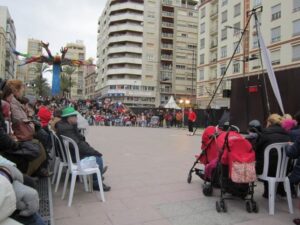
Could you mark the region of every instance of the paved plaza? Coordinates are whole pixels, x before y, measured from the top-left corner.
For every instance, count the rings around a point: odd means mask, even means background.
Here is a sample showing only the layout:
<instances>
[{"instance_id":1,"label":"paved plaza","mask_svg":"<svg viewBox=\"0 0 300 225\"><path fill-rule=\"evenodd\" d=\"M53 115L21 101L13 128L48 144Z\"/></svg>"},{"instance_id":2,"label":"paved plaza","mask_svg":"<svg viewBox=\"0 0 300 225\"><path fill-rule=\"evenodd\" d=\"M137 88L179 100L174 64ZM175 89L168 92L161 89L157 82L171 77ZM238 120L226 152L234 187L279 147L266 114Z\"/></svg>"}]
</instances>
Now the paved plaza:
<instances>
[{"instance_id":1,"label":"paved plaza","mask_svg":"<svg viewBox=\"0 0 300 225\"><path fill-rule=\"evenodd\" d=\"M105 193L106 202L99 202L97 192L87 193L83 192L83 184L77 182L72 207L67 207L67 198L61 201L62 182L58 192L53 194L54 202L54 216L56 225L181 225L261 225L274 225L293 224L292 219L299 215L298 200L294 200L294 215L289 215L286 199L277 199L275 209L275 216L269 216L267 212L268 208L267 200L263 199L261 185L256 188L255 198L259 205L260 210L258 214L250 214L246 212L244 202L240 200L227 201L228 213L216 213L215 204L220 191L214 190L214 197L205 197L202 193L202 181L194 175L191 185L186 182L187 174L194 161L194 155L199 152L200 140L200 134L191 137L186 135L188 131L181 129L149 128L115 127L90 127L87 134L87 139L90 144L103 153L105 162L109 168L105 176L105 183L112 186L112 191Z\"/></svg>"}]
</instances>

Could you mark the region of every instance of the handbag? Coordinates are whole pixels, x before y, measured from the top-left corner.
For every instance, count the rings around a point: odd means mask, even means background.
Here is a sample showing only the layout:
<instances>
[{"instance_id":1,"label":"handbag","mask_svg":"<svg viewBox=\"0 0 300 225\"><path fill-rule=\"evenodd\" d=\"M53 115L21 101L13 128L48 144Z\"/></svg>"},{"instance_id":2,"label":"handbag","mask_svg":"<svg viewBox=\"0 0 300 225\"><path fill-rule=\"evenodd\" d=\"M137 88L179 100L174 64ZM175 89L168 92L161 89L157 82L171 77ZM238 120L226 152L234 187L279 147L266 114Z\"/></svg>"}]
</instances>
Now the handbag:
<instances>
[{"instance_id":1,"label":"handbag","mask_svg":"<svg viewBox=\"0 0 300 225\"><path fill-rule=\"evenodd\" d=\"M31 161L39 157L40 153L40 147L38 143L34 143L31 141L24 141L26 142L21 142L19 143L19 147L16 151L12 151L8 153L14 155L16 156L19 156L25 159L26 160Z\"/></svg>"},{"instance_id":2,"label":"handbag","mask_svg":"<svg viewBox=\"0 0 300 225\"><path fill-rule=\"evenodd\" d=\"M16 122L18 123L13 123L12 128L14 132L14 135L17 137L18 141L29 141L33 139L34 134L34 130L30 125L29 123L21 122Z\"/></svg>"},{"instance_id":3,"label":"handbag","mask_svg":"<svg viewBox=\"0 0 300 225\"><path fill-rule=\"evenodd\" d=\"M231 174L231 180L236 183L250 183L256 181L256 177L255 162L245 163L238 162L234 162L232 163Z\"/></svg>"}]
</instances>

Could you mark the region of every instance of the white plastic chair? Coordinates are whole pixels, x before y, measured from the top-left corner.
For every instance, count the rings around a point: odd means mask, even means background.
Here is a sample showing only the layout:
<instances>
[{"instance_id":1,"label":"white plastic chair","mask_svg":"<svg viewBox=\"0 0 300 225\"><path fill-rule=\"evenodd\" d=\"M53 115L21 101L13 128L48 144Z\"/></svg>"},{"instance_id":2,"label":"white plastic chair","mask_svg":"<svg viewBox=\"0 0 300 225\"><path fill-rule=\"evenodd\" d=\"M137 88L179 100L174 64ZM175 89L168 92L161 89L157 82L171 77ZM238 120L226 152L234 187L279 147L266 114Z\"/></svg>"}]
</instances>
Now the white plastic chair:
<instances>
[{"instance_id":1,"label":"white plastic chair","mask_svg":"<svg viewBox=\"0 0 300 225\"><path fill-rule=\"evenodd\" d=\"M293 214L293 207L291 193L290 183L288 177L286 176L287 166L289 158L286 155L285 151L285 147L288 143L276 143L274 144L268 145L264 151L264 165L263 172L261 175L257 175L260 180L267 181L269 190L268 189L269 195L269 214L274 216L275 202L277 184L280 182L283 182L287 198L289 210L290 213ZM269 177L268 175L269 161L270 150L276 150L278 156L277 163L276 176L274 177Z\"/></svg>"},{"instance_id":2,"label":"white plastic chair","mask_svg":"<svg viewBox=\"0 0 300 225\"><path fill-rule=\"evenodd\" d=\"M99 167L93 168L82 169L80 166L80 162L79 151L78 147L75 141L65 136L61 135L62 140L64 145L67 157L68 165L68 169L66 175L64 187L62 197L63 200L65 195L70 173L72 175L71 180L71 185L70 189L68 205L69 207L71 206L73 197L76 180L77 175L82 175L84 179L85 188L87 188L87 179L86 179L88 175L96 174L97 176L98 183L100 190L100 196L103 202L105 202L104 194L103 189L102 179ZM76 163L73 163L72 160L69 147L70 144L73 145L75 153L76 159Z\"/></svg>"},{"instance_id":3,"label":"white plastic chair","mask_svg":"<svg viewBox=\"0 0 300 225\"><path fill-rule=\"evenodd\" d=\"M65 153L61 142L57 135L53 132L52 133L54 138L58 143L59 147L59 151L56 152L59 154L56 158L54 166L54 173L52 179L52 183L54 183L56 178L55 192L57 192L61 177L63 170L63 169L68 167L68 163L66 158L66 154Z\"/></svg>"}]
</instances>

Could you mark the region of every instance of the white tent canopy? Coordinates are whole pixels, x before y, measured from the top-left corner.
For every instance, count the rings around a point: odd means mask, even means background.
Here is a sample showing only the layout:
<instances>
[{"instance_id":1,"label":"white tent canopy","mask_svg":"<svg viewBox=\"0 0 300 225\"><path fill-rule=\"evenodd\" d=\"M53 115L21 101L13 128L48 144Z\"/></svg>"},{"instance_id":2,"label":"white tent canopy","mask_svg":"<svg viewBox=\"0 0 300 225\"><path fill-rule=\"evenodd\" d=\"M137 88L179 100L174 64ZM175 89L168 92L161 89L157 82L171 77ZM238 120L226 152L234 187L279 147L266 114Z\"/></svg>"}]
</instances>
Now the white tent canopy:
<instances>
[{"instance_id":1,"label":"white tent canopy","mask_svg":"<svg viewBox=\"0 0 300 225\"><path fill-rule=\"evenodd\" d=\"M176 103L173 96L171 96L168 102L164 107L164 108L173 109L181 109Z\"/></svg>"}]
</instances>

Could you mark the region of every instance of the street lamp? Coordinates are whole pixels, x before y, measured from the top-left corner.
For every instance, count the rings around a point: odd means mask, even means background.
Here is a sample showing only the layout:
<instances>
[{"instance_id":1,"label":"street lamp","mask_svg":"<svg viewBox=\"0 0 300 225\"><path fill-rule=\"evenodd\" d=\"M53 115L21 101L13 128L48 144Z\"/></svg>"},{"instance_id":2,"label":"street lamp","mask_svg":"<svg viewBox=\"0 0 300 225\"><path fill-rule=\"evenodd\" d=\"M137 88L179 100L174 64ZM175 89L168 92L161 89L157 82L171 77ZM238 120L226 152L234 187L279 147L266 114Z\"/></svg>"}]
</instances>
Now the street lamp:
<instances>
[{"instance_id":1,"label":"street lamp","mask_svg":"<svg viewBox=\"0 0 300 225\"><path fill-rule=\"evenodd\" d=\"M191 101L188 99L180 99L179 102L182 107L183 104L182 111L182 126L184 126L184 115L185 117L184 112L186 105L189 105Z\"/></svg>"}]
</instances>

